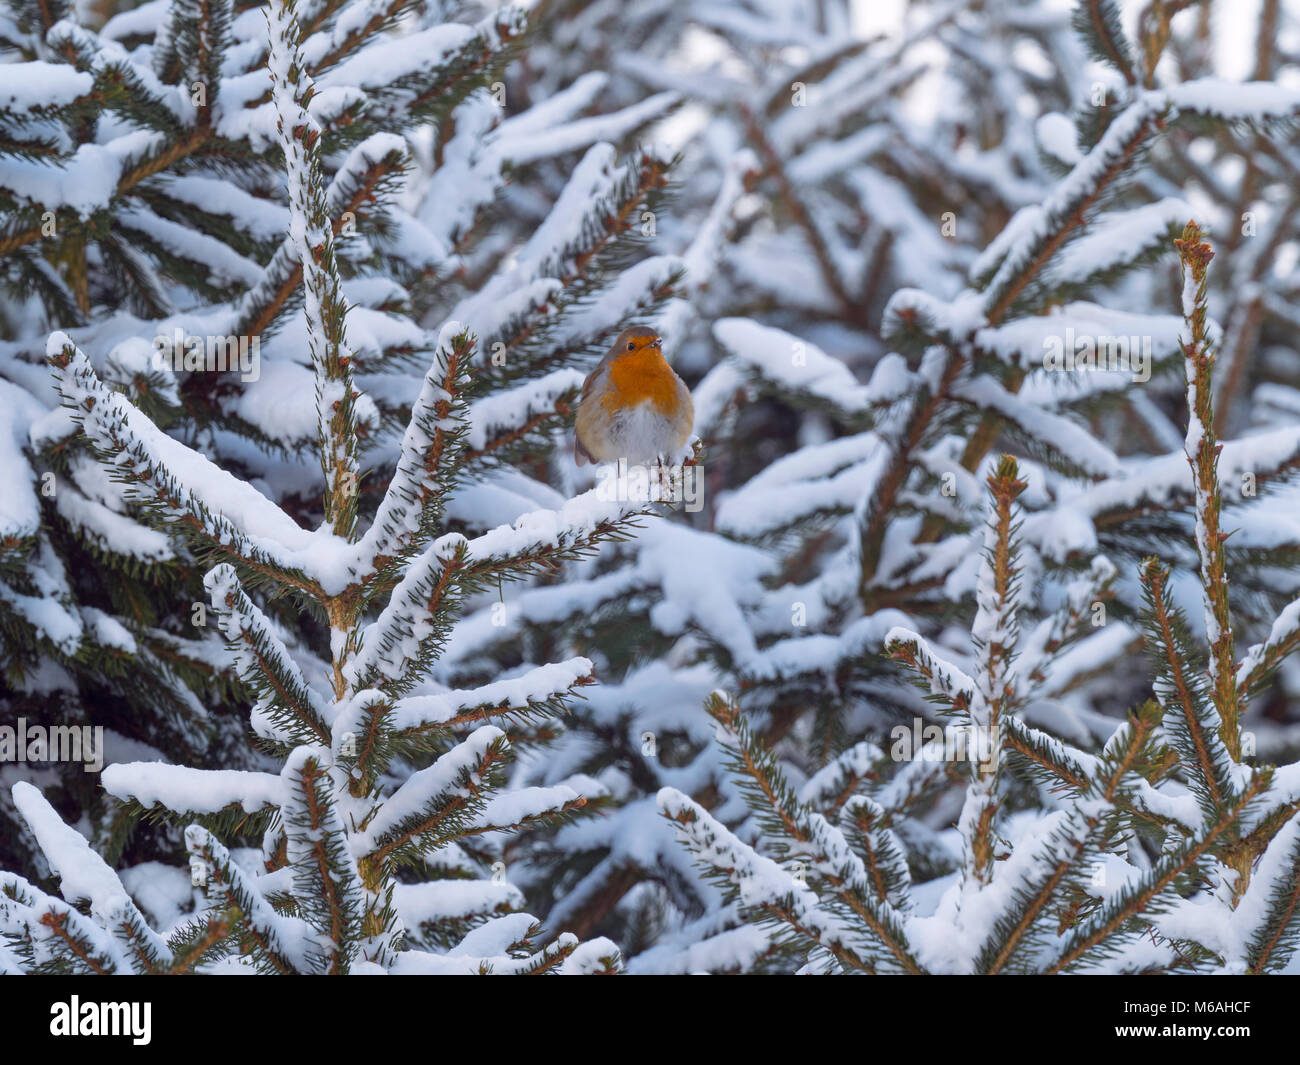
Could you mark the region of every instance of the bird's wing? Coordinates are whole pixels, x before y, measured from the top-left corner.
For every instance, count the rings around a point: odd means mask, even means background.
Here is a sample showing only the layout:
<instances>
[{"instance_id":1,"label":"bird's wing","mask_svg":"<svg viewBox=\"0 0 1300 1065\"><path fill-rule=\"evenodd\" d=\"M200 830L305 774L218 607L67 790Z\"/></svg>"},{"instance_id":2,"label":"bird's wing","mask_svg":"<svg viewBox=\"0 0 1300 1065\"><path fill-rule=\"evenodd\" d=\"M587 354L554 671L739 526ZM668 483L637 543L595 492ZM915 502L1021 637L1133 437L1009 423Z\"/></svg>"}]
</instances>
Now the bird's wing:
<instances>
[{"instance_id":1,"label":"bird's wing","mask_svg":"<svg viewBox=\"0 0 1300 1065\"><path fill-rule=\"evenodd\" d=\"M592 394L597 386L598 379L602 373L606 369L607 359L603 360L588 374L583 383L579 404L578 418L575 426L574 457L576 465L581 466L587 463L595 464L596 460L584 446L581 439L581 425L583 418L583 405Z\"/></svg>"},{"instance_id":2,"label":"bird's wing","mask_svg":"<svg viewBox=\"0 0 1300 1065\"><path fill-rule=\"evenodd\" d=\"M584 380L581 393L580 402L585 401L589 396L596 386L597 379L606 368L606 359L602 359L600 363L588 374Z\"/></svg>"},{"instance_id":3,"label":"bird's wing","mask_svg":"<svg viewBox=\"0 0 1300 1065\"><path fill-rule=\"evenodd\" d=\"M684 447L689 439L694 428L694 406L690 389L680 377L675 374L677 381L678 403L678 410L677 427L680 437L677 443L678 448Z\"/></svg>"}]
</instances>

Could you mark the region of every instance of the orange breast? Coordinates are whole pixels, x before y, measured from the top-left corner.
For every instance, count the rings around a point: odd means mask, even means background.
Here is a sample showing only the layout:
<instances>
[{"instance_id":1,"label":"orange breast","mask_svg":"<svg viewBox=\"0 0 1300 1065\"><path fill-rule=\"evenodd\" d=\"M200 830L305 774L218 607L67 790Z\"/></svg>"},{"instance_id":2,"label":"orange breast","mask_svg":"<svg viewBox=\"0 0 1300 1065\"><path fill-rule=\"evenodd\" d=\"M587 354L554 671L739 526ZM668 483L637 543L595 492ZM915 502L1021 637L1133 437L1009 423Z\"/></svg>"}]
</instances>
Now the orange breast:
<instances>
[{"instance_id":1,"label":"orange breast","mask_svg":"<svg viewBox=\"0 0 1300 1065\"><path fill-rule=\"evenodd\" d=\"M672 414L678 399L677 382L674 374L660 353L652 349L644 348L637 351L621 354L610 363L609 370L610 389L602 399L602 408L611 413L649 401L663 414Z\"/></svg>"}]
</instances>

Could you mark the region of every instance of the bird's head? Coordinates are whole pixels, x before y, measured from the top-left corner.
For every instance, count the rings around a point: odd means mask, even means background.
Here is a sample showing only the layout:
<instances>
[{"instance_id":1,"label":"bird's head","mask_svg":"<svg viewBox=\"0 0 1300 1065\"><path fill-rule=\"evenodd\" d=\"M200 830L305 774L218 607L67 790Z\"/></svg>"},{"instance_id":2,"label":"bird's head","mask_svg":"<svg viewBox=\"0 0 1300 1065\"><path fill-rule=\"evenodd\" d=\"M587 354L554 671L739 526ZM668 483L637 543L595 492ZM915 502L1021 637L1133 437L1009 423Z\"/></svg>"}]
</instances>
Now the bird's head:
<instances>
[{"instance_id":1,"label":"bird's head","mask_svg":"<svg viewBox=\"0 0 1300 1065\"><path fill-rule=\"evenodd\" d=\"M616 358L620 356L648 350L661 354L662 337L654 330L643 326L638 326L625 329L615 341L610 353L612 357Z\"/></svg>"}]
</instances>

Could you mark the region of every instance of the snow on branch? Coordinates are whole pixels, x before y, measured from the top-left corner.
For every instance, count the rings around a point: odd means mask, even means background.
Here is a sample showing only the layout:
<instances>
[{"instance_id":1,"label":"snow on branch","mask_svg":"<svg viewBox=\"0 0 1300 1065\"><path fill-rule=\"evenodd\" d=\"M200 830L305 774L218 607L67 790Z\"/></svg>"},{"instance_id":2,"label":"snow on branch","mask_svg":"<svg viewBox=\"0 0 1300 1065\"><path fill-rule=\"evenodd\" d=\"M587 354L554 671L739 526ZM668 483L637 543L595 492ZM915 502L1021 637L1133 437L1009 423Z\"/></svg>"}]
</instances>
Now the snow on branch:
<instances>
[{"instance_id":1,"label":"snow on branch","mask_svg":"<svg viewBox=\"0 0 1300 1065\"><path fill-rule=\"evenodd\" d=\"M365 628L356 658L347 668L355 690L375 687L402 695L442 650L450 624L447 612L465 592L499 579L521 579L526 573L554 566L558 561L583 556L603 541L621 539L637 517L645 513L648 505L630 500L601 500L597 488L567 501L559 510L538 510L472 539L453 533L438 538L407 566L388 603L375 622Z\"/></svg>"},{"instance_id":2,"label":"snow on branch","mask_svg":"<svg viewBox=\"0 0 1300 1065\"><path fill-rule=\"evenodd\" d=\"M174 956L165 941L154 932L129 896L117 875L91 847L82 835L66 825L38 789L23 780L13 786L13 802L36 838L47 861L60 882L60 892L69 903L88 902L92 912L103 924L114 942L116 959L135 973L156 972L171 965Z\"/></svg>"},{"instance_id":3,"label":"snow on branch","mask_svg":"<svg viewBox=\"0 0 1300 1065\"><path fill-rule=\"evenodd\" d=\"M385 798L354 843L369 865L396 860L410 851L431 848L455 838L483 808L486 798L481 795L488 775L505 757L508 745L501 729L486 724L478 728L467 738L428 767L411 774L391 796Z\"/></svg>"},{"instance_id":4,"label":"snow on branch","mask_svg":"<svg viewBox=\"0 0 1300 1065\"><path fill-rule=\"evenodd\" d=\"M353 387L349 352L344 341L344 320L347 310L334 257L334 235L329 216L322 175L320 125L307 110L316 87L305 66L299 45L300 29L295 16L294 0L272 0L267 9L270 45L268 65L273 81L273 99L285 165L290 213L290 236L301 264L307 332L316 379L317 424L322 468L325 478L325 525L338 535L350 538L355 525L357 496L357 441L354 425L358 396Z\"/></svg>"},{"instance_id":5,"label":"snow on branch","mask_svg":"<svg viewBox=\"0 0 1300 1065\"><path fill-rule=\"evenodd\" d=\"M1219 731L1232 758L1240 759L1239 702L1224 542L1229 534L1220 530L1221 499L1217 466L1219 451L1214 425L1211 374L1214 359L1206 323L1208 316L1208 271L1214 252L1194 222L1189 222L1177 244L1183 271L1183 312L1187 327L1182 342L1185 359L1189 420L1184 449L1192 466L1195 489L1195 537L1204 598L1206 632L1210 647L1210 694L1221 723Z\"/></svg>"},{"instance_id":6,"label":"snow on branch","mask_svg":"<svg viewBox=\"0 0 1300 1065\"><path fill-rule=\"evenodd\" d=\"M714 336L733 358L758 380L770 382L782 395L803 394L849 419L860 418L873 399L868 387L858 383L843 362L827 355L816 346L781 330L742 318L723 318L713 324Z\"/></svg>"},{"instance_id":7,"label":"snow on branch","mask_svg":"<svg viewBox=\"0 0 1300 1065\"><path fill-rule=\"evenodd\" d=\"M122 395L109 389L98 377L86 356L61 332L50 336L48 351L60 394L96 451L127 485L128 497L186 530L214 550L230 555L259 573L298 588L319 587L320 573L311 573L310 551L318 538L298 526L272 502L255 489L161 431Z\"/></svg>"},{"instance_id":8,"label":"snow on branch","mask_svg":"<svg viewBox=\"0 0 1300 1065\"><path fill-rule=\"evenodd\" d=\"M311 972L311 967L302 952L302 945L310 941L310 928L300 917L278 914L254 880L232 860L226 848L210 833L199 825L192 825L185 830L186 848L197 868L209 908L216 913L234 914L239 925L238 932L249 944L254 963L260 970L282 974ZM191 951L190 968L199 960L202 952Z\"/></svg>"},{"instance_id":9,"label":"snow on branch","mask_svg":"<svg viewBox=\"0 0 1300 1065\"><path fill-rule=\"evenodd\" d=\"M464 382L473 340L458 322L443 326L434 356L402 438L400 457L371 526L357 546L360 557L388 561L371 563L382 571L415 554L437 529L446 497L457 477L457 459L464 445L465 423Z\"/></svg>"},{"instance_id":10,"label":"snow on branch","mask_svg":"<svg viewBox=\"0 0 1300 1065\"><path fill-rule=\"evenodd\" d=\"M1251 646L1238 668L1236 681L1240 698L1244 700L1259 691L1268 677L1284 657L1300 646L1300 598L1293 601L1275 618L1266 639L1261 643Z\"/></svg>"},{"instance_id":11,"label":"snow on branch","mask_svg":"<svg viewBox=\"0 0 1300 1065\"><path fill-rule=\"evenodd\" d=\"M281 806L286 796L282 780L277 774L240 770L207 770L155 762L118 762L106 767L101 777L104 788L111 794L124 801L134 800L146 808L161 806L177 814L213 814L232 808L251 813Z\"/></svg>"},{"instance_id":12,"label":"snow on branch","mask_svg":"<svg viewBox=\"0 0 1300 1065\"><path fill-rule=\"evenodd\" d=\"M203 581L220 619L220 627L234 653L236 666L243 680L258 696L258 706L254 711L254 726L268 722L283 741L329 743L328 709L323 698L308 684L298 666L262 611L248 598L232 566L222 565L210 570Z\"/></svg>"},{"instance_id":13,"label":"snow on branch","mask_svg":"<svg viewBox=\"0 0 1300 1065\"><path fill-rule=\"evenodd\" d=\"M784 921L808 935L849 968L868 973L877 972L877 954L869 943L842 920L822 907L816 895L773 861L756 853L690 798L672 787L659 791L658 800L661 812L675 824L683 840L698 860L730 884L742 905Z\"/></svg>"},{"instance_id":14,"label":"snow on branch","mask_svg":"<svg viewBox=\"0 0 1300 1065\"><path fill-rule=\"evenodd\" d=\"M328 749L303 745L290 754L281 772L286 794L281 810L286 844L286 854L300 913L313 930L306 949L308 961L316 973L346 973L361 949L362 914L366 912L366 892L335 799ZM382 941L376 952L383 958L391 949L392 927L373 930L367 939Z\"/></svg>"}]
</instances>

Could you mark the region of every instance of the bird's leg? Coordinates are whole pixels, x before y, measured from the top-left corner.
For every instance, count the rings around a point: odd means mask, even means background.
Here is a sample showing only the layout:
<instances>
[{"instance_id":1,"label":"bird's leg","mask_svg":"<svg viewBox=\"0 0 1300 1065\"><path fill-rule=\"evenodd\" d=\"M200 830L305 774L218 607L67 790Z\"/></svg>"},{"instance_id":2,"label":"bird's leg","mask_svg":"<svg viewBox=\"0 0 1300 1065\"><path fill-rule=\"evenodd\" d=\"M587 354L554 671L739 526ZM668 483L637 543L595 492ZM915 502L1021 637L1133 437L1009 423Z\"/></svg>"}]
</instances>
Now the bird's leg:
<instances>
[{"instance_id":1,"label":"bird's leg","mask_svg":"<svg viewBox=\"0 0 1300 1065\"><path fill-rule=\"evenodd\" d=\"M678 480L679 468L672 465L665 465L663 457L659 456L656 460L657 475L660 487L660 500L666 502L676 502L680 501Z\"/></svg>"}]
</instances>

